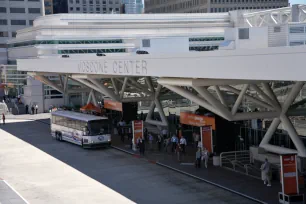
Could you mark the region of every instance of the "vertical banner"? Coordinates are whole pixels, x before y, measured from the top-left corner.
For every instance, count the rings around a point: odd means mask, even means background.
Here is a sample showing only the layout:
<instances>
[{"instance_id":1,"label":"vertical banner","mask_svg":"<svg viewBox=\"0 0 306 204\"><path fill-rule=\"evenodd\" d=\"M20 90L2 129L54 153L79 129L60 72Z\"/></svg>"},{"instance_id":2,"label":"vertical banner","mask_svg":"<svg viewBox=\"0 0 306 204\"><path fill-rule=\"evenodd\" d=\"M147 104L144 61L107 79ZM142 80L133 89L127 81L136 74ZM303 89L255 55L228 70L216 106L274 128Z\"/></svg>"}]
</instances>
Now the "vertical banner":
<instances>
[{"instance_id":1,"label":"vertical banner","mask_svg":"<svg viewBox=\"0 0 306 204\"><path fill-rule=\"evenodd\" d=\"M133 137L132 141L133 145L133 150L135 151L137 150L136 145L137 147L137 142L138 138L143 138L143 121L141 120L134 120L136 121L132 121L132 125Z\"/></svg>"},{"instance_id":2,"label":"vertical banner","mask_svg":"<svg viewBox=\"0 0 306 204\"><path fill-rule=\"evenodd\" d=\"M213 152L213 148L212 131L212 127L210 126L204 126L202 127L201 128L201 137L202 147L205 147L206 148L208 152L212 153Z\"/></svg>"},{"instance_id":3,"label":"vertical banner","mask_svg":"<svg viewBox=\"0 0 306 204\"><path fill-rule=\"evenodd\" d=\"M289 195L294 194L299 194L298 180L297 169L297 164L296 155L294 154L289 154L285 155L281 155L281 164L282 184L282 188L283 194Z\"/></svg>"}]
</instances>

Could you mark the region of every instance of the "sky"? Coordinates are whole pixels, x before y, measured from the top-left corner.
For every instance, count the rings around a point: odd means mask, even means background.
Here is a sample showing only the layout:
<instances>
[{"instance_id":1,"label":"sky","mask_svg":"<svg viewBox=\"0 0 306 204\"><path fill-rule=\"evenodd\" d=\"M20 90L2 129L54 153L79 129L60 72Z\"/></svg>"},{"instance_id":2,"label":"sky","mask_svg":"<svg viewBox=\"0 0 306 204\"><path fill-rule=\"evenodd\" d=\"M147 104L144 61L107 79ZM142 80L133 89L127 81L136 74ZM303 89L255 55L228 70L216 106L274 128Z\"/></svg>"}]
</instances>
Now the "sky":
<instances>
[{"instance_id":1,"label":"sky","mask_svg":"<svg viewBox=\"0 0 306 204\"><path fill-rule=\"evenodd\" d=\"M289 1L291 5L294 4L306 4L306 0L289 0Z\"/></svg>"}]
</instances>

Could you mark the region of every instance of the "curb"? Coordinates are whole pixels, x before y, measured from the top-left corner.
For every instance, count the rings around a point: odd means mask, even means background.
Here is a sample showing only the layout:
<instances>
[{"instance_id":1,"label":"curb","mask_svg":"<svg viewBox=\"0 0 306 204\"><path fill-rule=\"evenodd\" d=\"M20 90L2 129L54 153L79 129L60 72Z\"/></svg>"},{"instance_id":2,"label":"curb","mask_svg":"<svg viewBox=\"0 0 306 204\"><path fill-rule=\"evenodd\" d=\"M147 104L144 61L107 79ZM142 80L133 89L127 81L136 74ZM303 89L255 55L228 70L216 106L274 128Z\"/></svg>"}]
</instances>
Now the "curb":
<instances>
[{"instance_id":1,"label":"curb","mask_svg":"<svg viewBox=\"0 0 306 204\"><path fill-rule=\"evenodd\" d=\"M259 203L263 204L267 204L266 202L262 201L244 194L226 187L199 177L180 170L164 164L157 161L145 159L150 163L155 164L169 169L193 178L204 182L220 188L222 189L238 195L253 201ZM134 157L140 158L140 155L133 153L118 147L112 146L111 147L113 148L120 151L124 152L133 156Z\"/></svg>"}]
</instances>

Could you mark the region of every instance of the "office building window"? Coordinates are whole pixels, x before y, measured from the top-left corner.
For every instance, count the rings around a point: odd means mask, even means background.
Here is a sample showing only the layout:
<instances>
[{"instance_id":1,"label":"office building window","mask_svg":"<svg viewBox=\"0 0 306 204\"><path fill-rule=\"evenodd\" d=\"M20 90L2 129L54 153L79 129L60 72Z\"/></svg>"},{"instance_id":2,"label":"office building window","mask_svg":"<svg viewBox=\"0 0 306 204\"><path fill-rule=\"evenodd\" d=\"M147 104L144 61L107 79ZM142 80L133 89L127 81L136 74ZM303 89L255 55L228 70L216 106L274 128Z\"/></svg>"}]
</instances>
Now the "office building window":
<instances>
[{"instance_id":1,"label":"office building window","mask_svg":"<svg viewBox=\"0 0 306 204\"><path fill-rule=\"evenodd\" d=\"M6 31L0 31L0 37L8 37L8 32Z\"/></svg>"},{"instance_id":2,"label":"office building window","mask_svg":"<svg viewBox=\"0 0 306 204\"><path fill-rule=\"evenodd\" d=\"M239 39L249 39L249 28L239 28Z\"/></svg>"},{"instance_id":3,"label":"office building window","mask_svg":"<svg viewBox=\"0 0 306 204\"><path fill-rule=\"evenodd\" d=\"M23 0L8 0L11 1L25 1Z\"/></svg>"},{"instance_id":4,"label":"office building window","mask_svg":"<svg viewBox=\"0 0 306 204\"><path fill-rule=\"evenodd\" d=\"M112 0L109 0L109 4L113 4Z\"/></svg>"},{"instance_id":5,"label":"office building window","mask_svg":"<svg viewBox=\"0 0 306 204\"><path fill-rule=\"evenodd\" d=\"M83 4L86 4L86 0L83 0Z\"/></svg>"},{"instance_id":6,"label":"office building window","mask_svg":"<svg viewBox=\"0 0 306 204\"><path fill-rule=\"evenodd\" d=\"M73 0L69 0L69 3L72 4L73 4Z\"/></svg>"},{"instance_id":7,"label":"office building window","mask_svg":"<svg viewBox=\"0 0 306 204\"><path fill-rule=\"evenodd\" d=\"M0 25L7 25L7 20L5 19L0 19Z\"/></svg>"},{"instance_id":8,"label":"office building window","mask_svg":"<svg viewBox=\"0 0 306 204\"><path fill-rule=\"evenodd\" d=\"M28 12L31 13L36 13L34 14L40 13L40 8L28 8Z\"/></svg>"},{"instance_id":9,"label":"office building window","mask_svg":"<svg viewBox=\"0 0 306 204\"><path fill-rule=\"evenodd\" d=\"M101 2L105 5L106 3L106 1Z\"/></svg>"},{"instance_id":10,"label":"office building window","mask_svg":"<svg viewBox=\"0 0 306 204\"><path fill-rule=\"evenodd\" d=\"M70 11L73 11L73 7L70 7Z\"/></svg>"},{"instance_id":11,"label":"office building window","mask_svg":"<svg viewBox=\"0 0 306 204\"><path fill-rule=\"evenodd\" d=\"M26 20L11 20L11 25L26 25Z\"/></svg>"},{"instance_id":12,"label":"office building window","mask_svg":"<svg viewBox=\"0 0 306 204\"><path fill-rule=\"evenodd\" d=\"M290 42L290 46L295 46L304 45L304 42L302 41L297 41L295 42Z\"/></svg>"},{"instance_id":13,"label":"office building window","mask_svg":"<svg viewBox=\"0 0 306 204\"><path fill-rule=\"evenodd\" d=\"M115 12L119 12L119 8L114 9L117 11Z\"/></svg>"},{"instance_id":14,"label":"office building window","mask_svg":"<svg viewBox=\"0 0 306 204\"><path fill-rule=\"evenodd\" d=\"M40 2L40 0L27 0L30 2Z\"/></svg>"},{"instance_id":15,"label":"office building window","mask_svg":"<svg viewBox=\"0 0 306 204\"><path fill-rule=\"evenodd\" d=\"M76 11L80 11L80 7L76 7Z\"/></svg>"},{"instance_id":16,"label":"office building window","mask_svg":"<svg viewBox=\"0 0 306 204\"><path fill-rule=\"evenodd\" d=\"M83 7L83 12L87 12L87 7Z\"/></svg>"},{"instance_id":17,"label":"office building window","mask_svg":"<svg viewBox=\"0 0 306 204\"><path fill-rule=\"evenodd\" d=\"M213 12L214 10L214 8L212 8L211 7L210 12Z\"/></svg>"},{"instance_id":18,"label":"office building window","mask_svg":"<svg viewBox=\"0 0 306 204\"><path fill-rule=\"evenodd\" d=\"M113 8L109 8L109 11L112 12L113 10Z\"/></svg>"},{"instance_id":19,"label":"office building window","mask_svg":"<svg viewBox=\"0 0 306 204\"><path fill-rule=\"evenodd\" d=\"M96 11L99 12L100 12L100 8L98 7L96 7Z\"/></svg>"},{"instance_id":20,"label":"office building window","mask_svg":"<svg viewBox=\"0 0 306 204\"><path fill-rule=\"evenodd\" d=\"M33 25L34 20L29 20L29 25Z\"/></svg>"},{"instance_id":21,"label":"office building window","mask_svg":"<svg viewBox=\"0 0 306 204\"><path fill-rule=\"evenodd\" d=\"M80 0L76 0L76 4L80 4Z\"/></svg>"},{"instance_id":22,"label":"office building window","mask_svg":"<svg viewBox=\"0 0 306 204\"><path fill-rule=\"evenodd\" d=\"M304 27L290 27L290 33L304 33Z\"/></svg>"},{"instance_id":23,"label":"office building window","mask_svg":"<svg viewBox=\"0 0 306 204\"><path fill-rule=\"evenodd\" d=\"M93 0L90 0L89 3L89 4L93 4Z\"/></svg>"},{"instance_id":24,"label":"office building window","mask_svg":"<svg viewBox=\"0 0 306 204\"><path fill-rule=\"evenodd\" d=\"M17 33L18 32L12 32L12 37L16 37Z\"/></svg>"},{"instance_id":25,"label":"office building window","mask_svg":"<svg viewBox=\"0 0 306 204\"><path fill-rule=\"evenodd\" d=\"M0 7L0 13L6 13L6 7Z\"/></svg>"},{"instance_id":26,"label":"office building window","mask_svg":"<svg viewBox=\"0 0 306 204\"><path fill-rule=\"evenodd\" d=\"M96 0L96 4L100 4L100 1L98 0Z\"/></svg>"},{"instance_id":27,"label":"office building window","mask_svg":"<svg viewBox=\"0 0 306 204\"><path fill-rule=\"evenodd\" d=\"M150 47L150 39L143 39L142 42L142 46L145 47Z\"/></svg>"},{"instance_id":28,"label":"office building window","mask_svg":"<svg viewBox=\"0 0 306 204\"><path fill-rule=\"evenodd\" d=\"M10 8L10 13L25 13L25 8Z\"/></svg>"},{"instance_id":29,"label":"office building window","mask_svg":"<svg viewBox=\"0 0 306 204\"><path fill-rule=\"evenodd\" d=\"M281 27L277 26L275 27L274 28L274 32L276 33L277 32L281 32Z\"/></svg>"}]
</instances>

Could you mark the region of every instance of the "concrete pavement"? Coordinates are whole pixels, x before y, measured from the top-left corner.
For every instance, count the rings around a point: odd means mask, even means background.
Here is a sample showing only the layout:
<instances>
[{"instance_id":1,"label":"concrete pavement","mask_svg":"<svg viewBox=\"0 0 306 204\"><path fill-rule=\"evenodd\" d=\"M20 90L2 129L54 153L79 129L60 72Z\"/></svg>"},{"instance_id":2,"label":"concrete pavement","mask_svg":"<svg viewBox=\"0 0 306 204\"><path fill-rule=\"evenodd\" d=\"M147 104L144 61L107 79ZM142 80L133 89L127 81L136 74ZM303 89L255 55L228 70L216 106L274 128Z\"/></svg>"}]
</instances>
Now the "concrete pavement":
<instances>
[{"instance_id":1,"label":"concrete pavement","mask_svg":"<svg viewBox=\"0 0 306 204\"><path fill-rule=\"evenodd\" d=\"M211 185L158 166L142 160L135 158L113 149L86 150L76 145L64 142L59 142L53 139L50 135L49 125L33 121L12 120L8 119L6 126L1 126L0 135L1 139L0 148L0 177L8 181L25 199L31 203L150 203L234 203L254 203L249 200Z\"/></svg>"}]
</instances>

